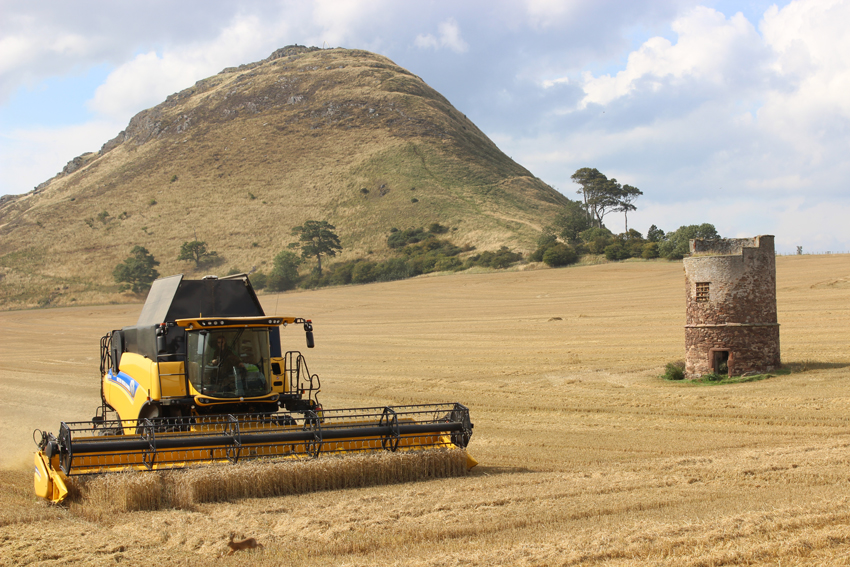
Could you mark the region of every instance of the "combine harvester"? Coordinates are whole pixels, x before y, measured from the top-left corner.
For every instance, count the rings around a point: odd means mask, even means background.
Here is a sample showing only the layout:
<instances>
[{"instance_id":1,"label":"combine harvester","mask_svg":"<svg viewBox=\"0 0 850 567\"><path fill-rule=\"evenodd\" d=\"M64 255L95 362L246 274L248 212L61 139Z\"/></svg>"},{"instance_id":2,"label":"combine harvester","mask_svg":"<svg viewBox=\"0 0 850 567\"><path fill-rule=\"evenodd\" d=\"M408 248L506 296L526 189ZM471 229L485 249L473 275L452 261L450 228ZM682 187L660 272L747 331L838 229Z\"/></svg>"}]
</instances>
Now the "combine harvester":
<instances>
[{"instance_id":1,"label":"combine harvester","mask_svg":"<svg viewBox=\"0 0 850 567\"><path fill-rule=\"evenodd\" d=\"M90 422L61 422L58 436L36 430L35 491L38 496L59 504L67 496L67 476L131 470L145 471L182 468L195 464L225 463L258 458L314 458L322 454L356 453L457 447L465 450L473 431L468 409L459 403L325 410L316 399L321 387L318 376L310 373L301 352L281 349L281 328L303 324L308 349L314 346L311 320L266 315L246 275L218 278L210 275L201 280L184 280L182 274L155 280L136 325L111 332L101 339L101 406ZM477 462L467 454L467 469Z\"/></svg>"}]
</instances>

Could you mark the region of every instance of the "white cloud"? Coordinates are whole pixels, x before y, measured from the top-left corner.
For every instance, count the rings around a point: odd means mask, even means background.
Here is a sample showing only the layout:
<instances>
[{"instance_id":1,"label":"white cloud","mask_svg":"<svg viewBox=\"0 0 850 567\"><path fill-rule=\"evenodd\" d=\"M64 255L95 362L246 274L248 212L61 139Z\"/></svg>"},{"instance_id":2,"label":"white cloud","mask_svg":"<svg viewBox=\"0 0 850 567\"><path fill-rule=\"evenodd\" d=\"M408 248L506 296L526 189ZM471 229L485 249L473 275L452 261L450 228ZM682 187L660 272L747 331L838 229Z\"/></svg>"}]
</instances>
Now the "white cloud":
<instances>
[{"instance_id":1,"label":"white cloud","mask_svg":"<svg viewBox=\"0 0 850 567\"><path fill-rule=\"evenodd\" d=\"M35 186L59 173L69 160L90 151L97 151L104 142L114 137L124 128L125 123L110 121L97 121L90 123L61 128L42 128L27 130L18 130L0 135L0 185L6 193L13 194L23 193L32 190ZM33 172L37 172L38 177L33 178Z\"/></svg>"},{"instance_id":2,"label":"white cloud","mask_svg":"<svg viewBox=\"0 0 850 567\"><path fill-rule=\"evenodd\" d=\"M97 45L96 39L88 39L79 34L50 30L38 35L26 32L0 37L0 103L4 102L21 84L29 84L39 79L45 72L52 73L63 71L61 62L83 56L95 49ZM42 63L45 69L39 69Z\"/></svg>"},{"instance_id":3,"label":"white cloud","mask_svg":"<svg viewBox=\"0 0 850 567\"><path fill-rule=\"evenodd\" d=\"M562 77L560 78L544 80L541 83L544 89L551 88L558 85L563 85L570 84L570 81L568 77Z\"/></svg>"},{"instance_id":4,"label":"white cloud","mask_svg":"<svg viewBox=\"0 0 850 567\"><path fill-rule=\"evenodd\" d=\"M315 45L333 47L342 46L356 36L358 30L375 26L380 27L393 24L392 17L393 13L392 6L385 0L317 0L314 4L309 20L314 27L313 36ZM290 13L293 8L291 3L285 12ZM373 39L368 43L375 44Z\"/></svg>"},{"instance_id":5,"label":"white cloud","mask_svg":"<svg viewBox=\"0 0 850 567\"><path fill-rule=\"evenodd\" d=\"M89 103L90 109L98 114L125 121L138 111L160 103L166 96L190 86L196 81L214 74L227 66L234 66L260 57L259 53L267 56L267 41L263 23L256 17L239 17L213 40L202 44L166 50L162 55L152 52L140 54L130 61L116 68L97 89L93 98Z\"/></svg>"},{"instance_id":6,"label":"white cloud","mask_svg":"<svg viewBox=\"0 0 850 567\"><path fill-rule=\"evenodd\" d=\"M759 120L767 134L779 137L791 144L815 166L821 166L842 158L850 148L847 132L850 126L850 35L846 31L846 24L850 19L850 3L825 0L821 2L796 2L780 11L774 8L767 11L761 26L766 42L777 55L773 69L784 81L783 88L776 88L769 91L759 112Z\"/></svg>"},{"instance_id":7,"label":"white cloud","mask_svg":"<svg viewBox=\"0 0 850 567\"><path fill-rule=\"evenodd\" d=\"M425 49L432 49L447 48L456 53L465 53L468 49L468 45L461 36L460 29L456 21L452 18L441 22L438 26L439 35L436 37L430 34L419 34L413 42L417 47Z\"/></svg>"},{"instance_id":8,"label":"white cloud","mask_svg":"<svg viewBox=\"0 0 850 567\"><path fill-rule=\"evenodd\" d=\"M785 254L795 253L797 246L802 246L805 253L850 252L850 225L842 221L850 215L850 202L844 201L818 204L807 207L803 199L791 197L767 202L762 200L744 199L736 200L732 208L728 202L709 199L704 199L671 203L647 202L638 204L639 210L629 214L629 224L644 234L652 223L666 231L673 231L684 225L713 223L722 237L749 237L761 234L771 234L776 236L776 250ZM622 230L622 215L613 214L606 218L606 224L615 231Z\"/></svg>"},{"instance_id":9,"label":"white cloud","mask_svg":"<svg viewBox=\"0 0 850 567\"><path fill-rule=\"evenodd\" d=\"M554 25L573 14L577 7L575 2L560 0L526 0L526 9L529 19L533 25L543 27Z\"/></svg>"},{"instance_id":10,"label":"white cloud","mask_svg":"<svg viewBox=\"0 0 850 567\"><path fill-rule=\"evenodd\" d=\"M671 27L679 36L675 45L664 37L653 37L629 55L626 68L612 77L608 75L597 77L588 72L584 74L584 89L586 94L579 107L584 108L591 103L604 105L638 91L657 92L669 88L679 88L687 81L712 90L719 88L745 86L747 82L758 81L765 56L761 47L761 40L755 29L740 13L727 20L723 14L705 7L697 7L688 14L674 21Z\"/></svg>"}]
</instances>

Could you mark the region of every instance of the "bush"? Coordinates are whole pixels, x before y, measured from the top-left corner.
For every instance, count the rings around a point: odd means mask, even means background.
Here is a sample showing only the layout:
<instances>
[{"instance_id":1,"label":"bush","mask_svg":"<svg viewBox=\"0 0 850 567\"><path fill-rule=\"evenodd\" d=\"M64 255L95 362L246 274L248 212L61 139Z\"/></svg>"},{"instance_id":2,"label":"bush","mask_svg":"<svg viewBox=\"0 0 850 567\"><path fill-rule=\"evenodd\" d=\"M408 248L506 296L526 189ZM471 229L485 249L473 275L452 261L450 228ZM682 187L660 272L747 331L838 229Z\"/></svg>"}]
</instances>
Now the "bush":
<instances>
[{"instance_id":1,"label":"bush","mask_svg":"<svg viewBox=\"0 0 850 567\"><path fill-rule=\"evenodd\" d=\"M497 269L502 269L506 268L522 259L522 254L513 252L504 245L497 251L486 251L480 254L473 255L467 259L464 265L465 268L476 266Z\"/></svg>"},{"instance_id":2,"label":"bush","mask_svg":"<svg viewBox=\"0 0 850 567\"><path fill-rule=\"evenodd\" d=\"M259 290L266 288L268 278L267 275L261 272L253 273L249 278L254 289Z\"/></svg>"},{"instance_id":3,"label":"bush","mask_svg":"<svg viewBox=\"0 0 850 567\"><path fill-rule=\"evenodd\" d=\"M354 266L352 270L352 283L360 284L373 282L376 278L376 264L368 261L359 261Z\"/></svg>"},{"instance_id":4,"label":"bush","mask_svg":"<svg viewBox=\"0 0 850 567\"><path fill-rule=\"evenodd\" d=\"M673 362L667 364L665 368L665 372L662 377L667 380L683 380L685 377L684 371L685 363L681 361Z\"/></svg>"},{"instance_id":5,"label":"bush","mask_svg":"<svg viewBox=\"0 0 850 567\"><path fill-rule=\"evenodd\" d=\"M574 250L565 244L558 243L546 249L542 256L542 261L547 265L551 267L560 267L569 265L577 262L578 256Z\"/></svg>"},{"instance_id":6,"label":"bush","mask_svg":"<svg viewBox=\"0 0 850 567\"><path fill-rule=\"evenodd\" d=\"M375 281L391 281L409 278L414 275L413 271L404 259L398 258L388 260L377 265L375 269Z\"/></svg>"},{"instance_id":7,"label":"bush","mask_svg":"<svg viewBox=\"0 0 850 567\"><path fill-rule=\"evenodd\" d=\"M298 268L303 260L295 253L287 250L279 253L274 259L274 266L266 281L266 286L272 291L287 291L295 288L299 278L298 272Z\"/></svg>"},{"instance_id":8,"label":"bush","mask_svg":"<svg viewBox=\"0 0 850 567\"><path fill-rule=\"evenodd\" d=\"M537 244L538 248L529 256L529 260L535 262L541 262L544 254L548 248L558 243L557 237L553 234L549 233L543 233L538 239Z\"/></svg>"},{"instance_id":9,"label":"bush","mask_svg":"<svg viewBox=\"0 0 850 567\"><path fill-rule=\"evenodd\" d=\"M630 257L629 251L626 248L621 242L615 242L603 248L606 259L613 261L617 261L626 259Z\"/></svg>"},{"instance_id":10,"label":"bush","mask_svg":"<svg viewBox=\"0 0 850 567\"><path fill-rule=\"evenodd\" d=\"M444 226L437 222L430 224L428 232L432 234L444 234L450 231L448 227Z\"/></svg>"},{"instance_id":11,"label":"bush","mask_svg":"<svg viewBox=\"0 0 850 567\"><path fill-rule=\"evenodd\" d=\"M653 259L659 257L659 253L658 246L657 242L649 242L644 244L642 248L641 257L645 259Z\"/></svg>"},{"instance_id":12,"label":"bush","mask_svg":"<svg viewBox=\"0 0 850 567\"><path fill-rule=\"evenodd\" d=\"M426 233L422 227L414 229L413 228L400 231L391 231L390 235L387 239L388 246L391 248L400 248L410 244L415 244L433 236L430 234Z\"/></svg>"},{"instance_id":13,"label":"bush","mask_svg":"<svg viewBox=\"0 0 850 567\"><path fill-rule=\"evenodd\" d=\"M437 261L434 267L434 271L455 271L463 268L463 264L458 258L453 256L449 257L441 256Z\"/></svg>"}]
</instances>

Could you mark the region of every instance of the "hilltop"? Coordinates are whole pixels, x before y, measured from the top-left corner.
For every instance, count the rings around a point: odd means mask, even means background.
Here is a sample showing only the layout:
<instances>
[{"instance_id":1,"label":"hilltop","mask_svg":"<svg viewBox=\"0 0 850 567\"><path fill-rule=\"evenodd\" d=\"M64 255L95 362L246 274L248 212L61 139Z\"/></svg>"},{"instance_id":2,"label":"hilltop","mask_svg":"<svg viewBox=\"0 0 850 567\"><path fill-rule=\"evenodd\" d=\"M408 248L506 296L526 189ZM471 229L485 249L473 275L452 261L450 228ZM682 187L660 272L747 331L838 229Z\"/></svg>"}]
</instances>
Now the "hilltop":
<instances>
[{"instance_id":1,"label":"hilltop","mask_svg":"<svg viewBox=\"0 0 850 567\"><path fill-rule=\"evenodd\" d=\"M453 243L490 251L505 245L523 252L531 251L542 227L549 223L567 199L509 158L467 118L417 76L380 55L358 50L289 46L258 62L229 68L171 96L162 103L133 117L125 130L97 151L73 158L58 175L25 195L0 197L0 308L134 300L120 295L110 273L135 245L145 246L160 262L160 274L192 273L192 264L176 260L182 242L202 239L225 260L211 272L270 268L273 257L293 239L289 229L308 220L326 220L335 225L344 247L340 261L360 257L382 258L389 253L385 240L390 228L411 228L438 222L450 228Z\"/></svg>"}]
</instances>

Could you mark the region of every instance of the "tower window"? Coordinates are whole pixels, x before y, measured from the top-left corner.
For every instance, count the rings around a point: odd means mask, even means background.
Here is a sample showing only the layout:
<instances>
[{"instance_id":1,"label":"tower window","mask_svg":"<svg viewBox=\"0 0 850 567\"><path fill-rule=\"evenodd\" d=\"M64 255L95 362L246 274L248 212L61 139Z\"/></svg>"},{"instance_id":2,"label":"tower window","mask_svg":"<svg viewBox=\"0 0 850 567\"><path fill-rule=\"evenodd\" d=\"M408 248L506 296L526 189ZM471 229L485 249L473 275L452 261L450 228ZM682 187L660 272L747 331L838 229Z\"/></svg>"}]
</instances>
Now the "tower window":
<instances>
[{"instance_id":1,"label":"tower window","mask_svg":"<svg viewBox=\"0 0 850 567\"><path fill-rule=\"evenodd\" d=\"M696 285L695 301L697 302L704 303L709 301L709 292L710 282L697 282Z\"/></svg>"}]
</instances>

